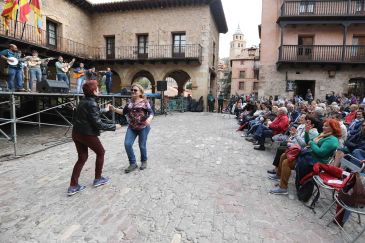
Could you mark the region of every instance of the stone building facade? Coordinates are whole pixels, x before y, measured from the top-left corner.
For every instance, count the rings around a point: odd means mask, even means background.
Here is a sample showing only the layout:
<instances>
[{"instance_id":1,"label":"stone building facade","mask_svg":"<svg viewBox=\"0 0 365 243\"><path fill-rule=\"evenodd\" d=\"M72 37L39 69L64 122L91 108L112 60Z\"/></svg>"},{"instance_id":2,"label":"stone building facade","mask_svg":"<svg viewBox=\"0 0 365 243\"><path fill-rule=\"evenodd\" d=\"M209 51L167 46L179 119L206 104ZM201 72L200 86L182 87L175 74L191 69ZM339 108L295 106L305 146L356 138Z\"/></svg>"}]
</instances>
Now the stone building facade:
<instances>
[{"instance_id":1,"label":"stone building facade","mask_svg":"<svg viewBox=\"0 0 365 243\"><path fill-rule=\"evenodd\" d=\"M33 24L31 19L27 24L25 34L21 41L18 32L15 38L8 38L14 28L13 24L8 34L4 29L0 29L0 38L7 41L2 43L0 47L5 47L9 42L14 42L27 52L31 49L38 49L42 56L64 55L66 60L76 57L78 62L85 62L87 66L95 66L97 70L104 70L110 66L114 74L113 91L118 92L123 88L128 88L138 78L145 77L152 83L152 91L156 92L156 81L165 79L169 77L175 79L182 94L185 82L192 81L192 98L206 97L208 93L216 83L216 73L218 61L219 35L228 31L221 1L185 0L154 1L144 0L118 1L100 4L92 4L85 0L72 1L68 0L46 0L43 7L43 32L39 35L32 34Z\"/></svg>"},{"instance_id":2,"label":"stone building facade","mask_svg":"<svg viewBox=\"0 0 365 243\"><path fill-rule=\"evenodd\" d=\"M259 48L253 47L243 49L240 55L236 56L236 58L230 60L231 66L231 95L248 95L253 94L258 95L259 83L259 70L260 56L260 52Z\"/></svg>"},{"instance_id":3,"label":"stone building facade","mask_svg":"<svg viewBox=\"0 0 365 243\"><path fill-rule=\"evenodd\" d=\"M311 1L263 0L262 9L262 21L259 29L261 41L260 76L261 87L259 91L259 96L279 95L285 97L292 97L296 94L303 96L310 88L316 99L323 99L328 92L333 91L338 94L347 93L353 93L363 97L365 93L365 18L364 5L361 1L345 0Z\"/></svg>"}]
</instances>

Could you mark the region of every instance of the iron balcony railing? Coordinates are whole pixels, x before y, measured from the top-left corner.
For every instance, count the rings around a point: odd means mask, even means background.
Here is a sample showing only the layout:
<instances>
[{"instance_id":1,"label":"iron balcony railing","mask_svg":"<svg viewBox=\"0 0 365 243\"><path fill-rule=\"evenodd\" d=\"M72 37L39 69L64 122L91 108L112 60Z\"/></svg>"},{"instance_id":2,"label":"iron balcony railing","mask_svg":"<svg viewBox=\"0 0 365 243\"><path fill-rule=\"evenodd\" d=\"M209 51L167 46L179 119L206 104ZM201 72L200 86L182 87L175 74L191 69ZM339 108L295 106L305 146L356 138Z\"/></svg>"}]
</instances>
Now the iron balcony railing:
<instances>
[{"instance_id":1,"label":"iron balcony railing","mask_svg":"<svg viewBox=\"0 0 365 243\"><path fill-rule=\"evenodd\" d=\"M302 45L284 45L279 48L279 62L294 62L317 63L365 63L365 46L361 45Z\"/></svg>"},{"instance_id":2,"label":"iron balcony railing","mask_svg":"<svg viewBox=\"0 0 365 243\"><path fill-rule=\"evenodd\" d=\"M70 39L61 37L56 35L50 37L46 30L41 30L39 34L36 27L26 24L23 33L23 24L19 22L15 29L15 21L12 21L7 31L2 23L0 26L0 36L10 39L12 39L43 48L46 48L58 52L67 54L85 59L96 60L169 60L197 60L200 64L202 60L202 46L199 44L188 44L175 46L171 45L151 45L146 47L130 46L126 46L116 47L114 51L107 53L106 47L93 47L80 43L74 41Z\"/></svg>"},{"instance_id":3,"label":"iron balcony railing","mask_svg":"<svg viewBox=\"0 0 365 243\"><path fill-rule=\"evenodd\" d=\"M307 1L286 1L282 4L281 9L281 17L309 16L365 16L365 1L361 0L337 0Z\"/></svg>"},{"instance_id":4,"label":"iron balcony railing","mask_svg":"<svg viewBox=\"0 0 365 243\"><path fill-rule=\"evenodd\" d=\"M172 59L176 60L180 59L199 60L201 63L202 53L202 46L198 44L187 44L183 46L163 45L150 45L141 49L137 46L123 46L115 48L115 52L107 53L106 48L96 48L94 59L99 60L161 60L166 59L164 60Z\"/></svg>"}]
</instances>

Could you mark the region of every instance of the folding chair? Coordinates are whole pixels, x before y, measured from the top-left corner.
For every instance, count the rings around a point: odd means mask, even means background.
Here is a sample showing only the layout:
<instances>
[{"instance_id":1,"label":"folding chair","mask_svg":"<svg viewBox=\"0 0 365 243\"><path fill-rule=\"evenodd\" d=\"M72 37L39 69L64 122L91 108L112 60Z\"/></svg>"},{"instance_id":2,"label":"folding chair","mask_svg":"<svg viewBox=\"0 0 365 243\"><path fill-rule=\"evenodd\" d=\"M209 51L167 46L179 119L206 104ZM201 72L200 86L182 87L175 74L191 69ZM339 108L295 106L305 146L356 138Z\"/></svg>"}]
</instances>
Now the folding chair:
<instances>
[{"instance_id":1,"label":"folding chair","mask_svg":"<svg viewBox=\"0 0 365 243\"><path fill-rule=\"evenodd\" d=\"M354 160L359 161L358 159L349 154L347 154L340 160L341 164L341 168L345 169L343 170L348 170L352 172L362 172L365 168L365 164L362 165L362 167L359 167L350 161L349 160L349 159L353 159ZM320 187L318 188L322 188L333 191L332 192L332 196L333 200L331 204L320 217L321 218L326 214L335 203L335 199L334 197L336 190L336 188L330 186L325 184L319 175L315 175L314 177L313 175L313 181Z\"/></svg>"},{"instance_id":2,"label":"folding chair","mask_svg":"<svg viewBox=\"0 0 365 243\"><path fill-rule=\"evenodd\" d=\"M320 195L320 188L321 188L332 191L332 202L330 205L320 217L321 218L326 214L335 203L335 201L334 196L337 189L335 188L325 184L322 179L319 175L315 175L312 179L317 186L317 191L316 191L312 194L315 195L315 198L318 199ZM347 154L340 160L341 164L341 168L342 168L347 171L352 172L361 172L365 169L365 164L362 165L362 167L359 167L350 161L350 159L354 160L359 161L358 159L349 154ZM315 212L314 210L315 204L317 200L313 200L309 207ZM329 163L330 165L334 160L334 156Z\"/></svg>"},{"instance_id":3,"label":"folding chair","mask_svg":"<svg viewBox=\"0 0 365 243\"><path fill-rule=\"evenodd\" d=\"M338 194L337 193L334 197L335 201L331 206L336 203L342 207L342 209L335 215L334 222L339 226L351 243L353 243L358 240L361 235L365 232L365 224L363 227L361 231L353 238L348 234L337 220L336 217L342 213L344 209L352 213L356 213L358 215L359 219L359 224L361 224L360 217L360 215L365 215L365 209L363 206L362 208L356 207L352 207L347 205L338 198ZM331 225L329 224L333 221L332 219L328 222L327 226Z\"/></svg>"}]
</instances>

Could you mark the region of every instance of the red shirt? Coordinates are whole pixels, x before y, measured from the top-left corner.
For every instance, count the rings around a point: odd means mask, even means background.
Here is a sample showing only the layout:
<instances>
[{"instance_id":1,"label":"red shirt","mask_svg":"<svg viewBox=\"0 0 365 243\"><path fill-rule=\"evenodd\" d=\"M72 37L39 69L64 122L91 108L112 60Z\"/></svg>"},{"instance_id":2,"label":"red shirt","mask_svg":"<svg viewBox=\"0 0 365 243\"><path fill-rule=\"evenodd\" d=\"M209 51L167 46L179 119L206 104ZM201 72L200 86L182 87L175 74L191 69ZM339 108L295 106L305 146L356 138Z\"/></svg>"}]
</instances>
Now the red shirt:
<instances>
[{"instance_id":1,"label":"red shirt","mask_svg":"<svg viewBox=\"0 0 365 243\"><path fill-rule=\"evenodd\" d=\"M287 115L285 114L281 114L280 116L279 114L269 126L269 128L273 130L274 131L274 135L281 134L285 133L287 131L289 124L289 119Z\"/></svg>"},{"instance_id":2,"label":"red shirt","mask_svg":"<svg viewBox=\"0 0 365 243\"><path fill-rule=\"evenodd\" d=\"M345 118L345 123L349 124L355 119L356 115L356 112L358 111L353 111L349 113Z\"/></svg>"}]
</instances>

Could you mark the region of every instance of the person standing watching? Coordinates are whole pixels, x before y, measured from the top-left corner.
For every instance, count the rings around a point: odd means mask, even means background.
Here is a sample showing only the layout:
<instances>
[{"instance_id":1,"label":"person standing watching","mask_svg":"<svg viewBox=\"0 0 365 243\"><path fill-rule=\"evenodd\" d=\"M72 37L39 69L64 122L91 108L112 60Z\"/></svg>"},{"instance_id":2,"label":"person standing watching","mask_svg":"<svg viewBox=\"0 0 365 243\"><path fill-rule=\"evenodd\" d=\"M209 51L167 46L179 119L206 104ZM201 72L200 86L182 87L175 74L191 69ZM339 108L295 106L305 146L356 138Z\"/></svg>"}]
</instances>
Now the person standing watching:
<instances>
[{"instance_id":1,"label":"person standing watching","mask_svg":"<svg viewBox=\"0 0 365 243\"><path fill-rule=\"evenodd\" d=\"M218 113L222 113L223 105L224 101L224 97L222 93L220 93L218 97Z\"/></svg>"},{"instance_id":2,"label":"person standing watching","mask_svg":"<svg viewBox=\"0 0 365 243\"><path fill-rule=\"evenodd\" d=\"M214 96L213 96L211 91L210 91L207 98L208 102L208 111L210 112L214 112L214 106L215 100Z\"/></svg>"},{"instance_id":3,"label":"person standing watching","mask_svg":"<svg viewBox=\"0 0 365 243\"><path fill-rule=\"evenodd\" d=\"M17 46L13 44L10 44L8 49L6 49L0 52L0 58L8 62L8 78L7 82L9 91L14 91L16 88L16 91L26 91L23 87L23 72L21 63L19 61L20 57ZM15 86L14 84L15 81Z\"/></svg>"},{"instance_id":4,"label":"person standing watching","mask_svg":"<svg viewBox=\"0 0 365 243\"><path fill-rule=\"evenodd\" d=\"M116 131L116 125L103 122L100 117L102 111L100 109L95 100L99 94L98 84L96 80L89 80L90 73L86 75L88 80L83 86L84 97L80 102L76 110L75 120L73 125L72 138L75 144L78 155L78 160L74 166L69 187L67 191L68 196L71 196L85 189L85 186L78 185L78 180L82 169L88 157L88 147L96 153L95 172L95 178L93 182L93 186L96 187L103 185L109 182L109 178L105 177L102 177L102 172L104 161L104 157L105 151L98 137L100 134L100 130L111 131ZM110 110L109 105L107 105L105 111Z\"/></svg>"},{"instance_id":5,"label":"person standing watching","mask_svg":"<svg viewBox=\"0 0 365 243\"><path fill-rule=\"evenodd\" d=\"M107 94L110 94L112 89L112 75L113 75L110 68L108 66L107 71L105 74L106 77L105 82Z\"/></svg>"},{"instance_id":6,"label":"person standing watching","mask_svg":"<svg viewBox=\"0 0 365 243\"><path fill-rule=\"evenodd\" d=\"M144 95L144 90L142 86L138 84L133 84L131 89L132 97L123 109L119 109L114 107L115 106L110 106L110 110L116 113L123 115L123 114L128 116L129 125L127 131L125 138L124 144L128 157L130 165L126 170L125 168L125 173L129 173L133 171L138 168L136 161L135 155L133 149L133 145L135 140L137 136L139 137L138 141L141 154L141 163L140 170L146 169L147 165L147 138L151 128L150 127L154 114L150 104Z\"/></svg>"}]
</instances>

